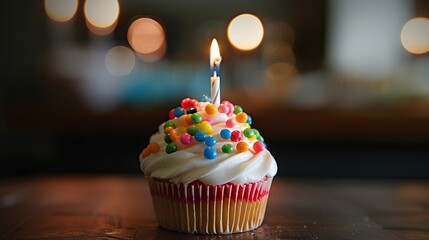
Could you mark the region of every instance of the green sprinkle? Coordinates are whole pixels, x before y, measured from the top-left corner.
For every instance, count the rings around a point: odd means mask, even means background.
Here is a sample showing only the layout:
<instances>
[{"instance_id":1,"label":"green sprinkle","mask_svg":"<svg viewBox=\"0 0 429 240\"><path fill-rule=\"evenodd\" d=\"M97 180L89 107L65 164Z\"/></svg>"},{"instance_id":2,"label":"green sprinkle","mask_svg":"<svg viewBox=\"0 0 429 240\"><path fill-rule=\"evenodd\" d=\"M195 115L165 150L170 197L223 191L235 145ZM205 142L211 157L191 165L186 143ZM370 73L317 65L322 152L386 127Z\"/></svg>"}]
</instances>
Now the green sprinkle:
<instances>
[{"instance_id":1,"label":"green sprinkle","mask_svg":"<svg viewBox=\"0 0 429 240\"><path fill-rule=\"evenodd\" d=\"M251 138L255 136L255 134L253 130L253 129L248 128L243 131L244 135L248 138Z\"/></svg>"},{"instance_id":2,"label":"green sprinkle","mask_svg":"<svg viewBox=\"0 0 429 240\"><path fill-rule=\"evenodd\" d=\"M191 115L191 119L193 123L197 124L201 122L202 120L202 116L198 113L194 113Z\"/></svg>"},{"instance_id":3,"label":"green sprinkle","mask_svg":"<svg viewBox=\"0 0 429 240\"><path fill-rule=\"evenodd\" d=\"M227 153L231 153L233 151L233 147L232 144L224 144L222 147L222 152Z\"/></svg>"},{"instance_id":4,"label":"green sprinkle","mask_svg":"<svg viewBox=\"0 0 429 240\"><path fill-rule=\"evenodd\" d=\"M170 122L168 122L164 124L163 128L166 129L168 127L176 128L174 123Z\"/></svg>"},{"instance_id":5,"label":"green sprinkle","mask_svg":"<svg viewBox=\"0 0 429 240\"><path fill-rule=\"evenodd\" d=\"M234 110L234 114L236 114L240 112L243 112L243 110L241 106L237 105L235 105Z\"/></svg>"},{"instance_id":6,"label":"green sprinkle","mask_svg":"<svg viewBox=\"0 0 429 240\"><path fill-rule=\"evenodd\" d=\"M166 147L166 151L169 155L170 154L177 151L177 147L176 144L172 143L169 143Z\"/></svg>"},{"instance_id":7,"label":"green sprinkle","mask_svg":"<svg viewBox=\"0 0 429 240\"><path fill-rule=\"evenodd\" d=\"M198 132L198 128L194 125L187 127L187 133L191 135L192 136L193 136L197 133L195 132Z\"/></svg>"},{"instance_id":8,"label":"green sprinkle","mask_svg":"<svg viewBox=\"0 0 429 240\"><path fill-rule=\"evenodd\" d=\"M172 142L172 140L171 140L169 135L167 134L165 134L164 139L164 141L168 144Z\"/></svg>"},{"instance_id":9,"label":"green sprinkle","mask_svg":"<svg viewBox=\"0 0 429 240\"><path fill-rule=\"evenodd\" d=\"M260 136L260 132L256 129L252 128L254 129L252 129L254 133L257 137Z\"/></svg>"}]
</instances>

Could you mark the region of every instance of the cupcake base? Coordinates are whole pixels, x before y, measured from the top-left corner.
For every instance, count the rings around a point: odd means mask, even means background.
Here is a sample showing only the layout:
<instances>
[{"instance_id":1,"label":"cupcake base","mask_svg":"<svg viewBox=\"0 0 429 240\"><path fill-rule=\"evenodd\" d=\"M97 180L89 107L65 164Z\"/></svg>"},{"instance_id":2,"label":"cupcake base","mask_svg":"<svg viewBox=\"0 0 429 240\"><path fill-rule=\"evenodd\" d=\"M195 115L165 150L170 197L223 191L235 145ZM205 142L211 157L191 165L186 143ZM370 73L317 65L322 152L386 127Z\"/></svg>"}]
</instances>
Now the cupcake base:
<instances>
[{"instance_id":1,"label":"cupcake base","mask_svg":"<svg viewBox=\"0 0 429 240\"><path fill-rule=\"evenodd\" d=\"M170 183L168 180L164 180L153 178L149 178L149 183L156 216L161 227L172 230L183 232L203 234L226 234L249 231L255 229L260 226L264 218L272 178L266 177L258 182L238 185L230 183L219 185L206 185L198 181L186 185Z\"/></svg>"}]
</instances>

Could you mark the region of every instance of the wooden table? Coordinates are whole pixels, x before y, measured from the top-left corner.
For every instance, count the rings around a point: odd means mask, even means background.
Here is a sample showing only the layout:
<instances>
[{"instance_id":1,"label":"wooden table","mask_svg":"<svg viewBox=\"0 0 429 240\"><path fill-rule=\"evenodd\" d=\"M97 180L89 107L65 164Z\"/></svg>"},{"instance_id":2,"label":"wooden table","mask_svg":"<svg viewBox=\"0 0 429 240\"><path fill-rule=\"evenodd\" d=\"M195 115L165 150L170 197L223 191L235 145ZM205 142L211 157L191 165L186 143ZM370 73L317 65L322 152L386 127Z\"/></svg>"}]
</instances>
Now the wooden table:
<instances>
[{"instance_id":1,"label":"wooden table","mask_svg":"<svg viewBox=\"0 0 429 240\"><path fill-rule=\"evenodd\" d=\"M82 175L64 176L51 176L27 177L0 181L0 239L366 239L429 239L429 181L419 180L402 180L310 179L304 180L275 178L264 223L259 229L247 233L219 236L182 234L159 228L156 222L147 183L142 176L94 175Z\"/></svg>"}]
</instances>

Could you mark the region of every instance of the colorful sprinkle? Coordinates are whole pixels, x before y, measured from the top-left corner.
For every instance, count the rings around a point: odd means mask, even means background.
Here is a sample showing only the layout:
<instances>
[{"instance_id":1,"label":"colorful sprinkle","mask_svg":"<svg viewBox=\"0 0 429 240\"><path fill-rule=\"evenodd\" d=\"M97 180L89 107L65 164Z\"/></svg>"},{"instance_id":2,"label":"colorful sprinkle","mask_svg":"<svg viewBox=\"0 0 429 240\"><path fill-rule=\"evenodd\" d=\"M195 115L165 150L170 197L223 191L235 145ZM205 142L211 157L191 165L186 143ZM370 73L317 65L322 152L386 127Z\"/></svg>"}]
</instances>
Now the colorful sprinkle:
<instances>
[{"instance_id":1,"label":"colorful sprinkle","mask_svg":"<svg viewBox=\"0 0 429 240\"><path fill-rule=\"evenodd\" d=\"M237 151L241 153L242 152L243 152L247 151L249 147L247 143L245 142L239 142L236 146Z\"/></svg>"},{"instance_id":2,"label":"colorful sprinkle","mask_svg":"<svg viewBox=\"0 0 429 240\"><path fill-rule=\"evenodd\" d=\"M234 105L228 101L223 101L222 100L221 105L223 104L228 106L228 112L227 114L229 115L233 113L234 111Z\"/></svg>"},{"instance_id":3,"label":"colorful sprinkle","mask_svg":"<svg viewBox=\"0 0 429 240\"><path fill-rule=\"evenodd\" d=\"M255 134L253 130L254 129L247 128L243 131L244 135L245 136L250 139L251 138L255 136Z\"/></svg>"},{"instance_id":4,"label":"colorful sprinkle","mask_svg":"<svg viewBox=\"0 0 429 240\"><path fill-rule=\"evenodd\" d=\"M260 136L260 133L257 129L253 128L254 133L256 136Z\"/></svg>"},{"instance_id":5,"label":"colorful sprinkle","mask_svg":"<svg viewBox=\"0 0 429 240\"><path fill-rule=\"evenodd\" d=\"M174 111L176 109L171 109L169 112L169 119L174 119L175 118Z\"/></svg>"},{"instance_id":6,"label":"colorful sprinkle","mask_svg":"<svg viewBox=\"0 0 429 240\"><path fill-rule=\"evenodd\" d=\"M264 143L260 141L256 141L253 145L253 148L256 153L258 153L264 150L265 148L265 147Z\"/></svg>"},{"instance_id":7,"label":"colorful sprinkle","mask_svg":"<svg viewBox=\"0 0 429 240\"><path fill-rule=\"evenodd\" d=\"M187 125L192 125L193 123L192 118L191 120L192 114L188 114L186 115L185 116L185 121Z\"/></svg>"},{"instance_id":8,"label":"colorful sprinkle","mask_svg":"<svg viewBox=\"0 0 429 240\"><path fill-rule=\"evenodd\" d=\"M227 127L230 128L234 127L235 123L236 122L232 119L228 119L225 124L226 124Z\"/></svg>"},{"instance_id":9,"label":"colorful sprinkle","mask_svg":"<svg viewBox=\"0 0 429 240\"><path fill-rule=\"evenodd\" d=\"M175 124L171 122L166 122L163 127L165 129L169 127L175 128Z\"/></svg>"},{"instance_id":10,"label":"colorful sprinkle","mask_svg":"<svg viewBox=\"0 0 429 240\"><path fill-rule=\"evenodd\" d=\"M252 117L245 112L241 106L235 105L228 101L223 101L218 106L210 102L209 97L205 97L200 101L190 98L184 98L180 103L180 107L169 110L169 118L174 120L170 120L163 124L163 129L156 134L161 134L164 132L164 140L166 143L165 151L169 154L177 151L179 147L184 145L195 144L192 140L194 136L196 142L204 142L205 146L204 155L207 159L215 159L220 150L224 153L240 152L245 152L252 148L252 152L258 153L267 148L263 138L257 129L251 128L252 121ZM229 119L225 121L225 127L220 129L219 137L212 136L214 131L213 116L219 113L227 114ZM140 157L144 158L153 153L159 152L161 148L160 143L152 142L141 152ZM219 139L229 140L236 143L224 143L222 147L216 148ZM176 141L181 141L178 146ZM248 142L254 142L253 145Z\"/></svg>"},{"instance_id":11,"label":"colorful sprinkle","mask_svg":"<svg viewBox=\"0 0 429 240\"><path fill-rule=\"evenodd\" d=\"M171 140L169 135L167 133L164 137L164 141L168 144L172 142L172 140Z\"/></svg>"},{"instance_id":12,"label":"colorful sprinkle","mask_svg":"<svg viewBox=\"0 0 429 240\"><path fill-rule=\"evenodd\" d=\"M193 114L197 112L197 109L192 107L190 108L188 108L187 111L188 114Z\"/></svg>"},{"instance_id":13,"label":"colorful sprinkle","mask_svg":"<svg viewBox=\"0 0 429 240\"><path fill-rule=\"evenodd\" d=\"M242 123L246 123L247 119L247 114L244 112L240 112L236 114L236 118L237 122Z\"/></svg>"},{"instance_id":14,"label":"colorful sprinkle","mask_svg":"<svg viewBox=\"0 0 429 240\"><path fill-rule=\"evenodd\" d=\"M212 147L208 147L206 148L205 148L204 152L204 156L208 159L215 159L217 155L216 149Z\"/></svg>"},{"instance_id":15,"label":"colorful sprinkle","mask_svg":"<svg viewBox=\"0 0 429 240\"><path fill-rule=\"evenodd\" d=\"M160 151L160 147L158 143L154 142L152 143L151 143L147 146L147 150L148 149L150 153L156 153Z\"/></svg>"},{"instance_id":16,"label":"colorful sprinkle","mask_svg":"<svg viewBox=\"0 0 429 240\"><path fill-rule=\"evenodd\" d=\"M222 152L227 153L231 153L233 150L233 145L228 143L229 144L224 144L222 147Z\"/></svg>"},{"instance_id":17,"label":"colorful sprinkle","mask_svg":"<svg viewBox=\"0 0 429 240\"><path fill-rule=\"evenodd\" d=\"M213 123L213 119L209 117L207 117L203 119L203 121L207 121L208 122L212 125Z\"/></svg>"},{"instance_id":18,"label":"colorful sprinkle","mask_svg":"<svg viewBox=\"0 0 429 240\"><path fill-rule=\"evenodd\" d=\"M242 140L243 138L243 137L242 133L238 130L234 130L231 134L231 138L230 136L231 141L238 142Z\"/></svg>"},{"instance_id":19,"label":"colorful sprinkle","mask_svg":"<svg viewBox=\"0 0 429 240\"><path fill-rule=\"evenodd\" d=\"M217 141L216 138L212 136L209 136L205 138L205 144L210 147L216 146L215 145Z\"/></svg>"},{"instance_id":20,"label":"colorful sprinkle","mask_svg":"<svg viewBox=\"0 0 429 240\"><path fill-rule=\"evenodd\" d=\"M166 150L167 154L170 154L177 151L177 147L176 144L172 143L170 143L166 146Z\"/></svg>"},{"instance_id":21,"label":"colorful sprinkle","mask_svg":"<svg viewBox=\"0 0 429 240\"><path fill-rule=\"evenodd\" d=\"M187 109L188 107L188 102L192 99L188 98L184 98L181 102L181 106L183 109Z\"/></svg>"},{"instance_id":22,"label":"colorful sprinkle","mask_svg":"<svg viewBox=\"0 0 429 240\"><path fill-rule=\"evenodd\" d=\"M142 159L143 158L147 157L151 154L149 150L147 148L143 149L143 150L141 154Z\"/></svg>"},{"instance_id":23,"label":"colorful sprinkle","mask_svg":"<svg viewBox=\"0 0 429 240\"><path fill-rule=\"evenodd\" d=\"M180 138L180 142L186 145L190 144L191 142L192 136L190 134L186 133L185 133L181 135Z\"/></svg>"},{"instance_id":24,"label":"colorful sprinkle","mask_svg":"<svg viewBox=\"0 0 429 240\"><path fill-rule=\"evenodd\" d=\"M205 132L206 134L211 135L213 133L213 129L211 125L208 121L204 121L200 123L197 126L197 128L201 131Z\"/></svg>"},{"instance_id":25,"label":"colorful sprinkle","mask_svg":"<svg viewBox=\"0 0 429 240\"><path fill-rule=\"evenodd\" d=\"M180 116L184 115L185 112L183 108L181 107L176 107L174 110L174 114L176 117L180 117Z\"/></svg>"},{"instance_id":26,"label":"colorful sprinkle","mask_svg":"<svg viewBox=\"0 0 429 240\"><path fill-rule=\"evenodd\" d=\"M221 113L223 113L228 114L229 110L228 105L226 104L222 104L218 107L218 111Z\"/></svg>"},{"instance_id":27,"label":"colorful sprinkle","mask_svg":"<svg viewBox=\"0 0 429 240\"><path fill-rule=\"evenodd\" d=\"M167 134L172 130L174 130L174 128L172 127L168 127L164 129L164 133Z\"/></svg>"},{"instance_id":28,"label":"colorful sprinkle","mask_svg":"<svg viewBox=\"0 0 429 240\"><path fill-rule=\"evenodd\" d=\"M252 135L254 136L250 138L247 138L251 141L255 140L257 137L256 135Z\"/></svg>"},{"instance_id":29,"label":"colorful sprinkle","mask_svg":"<svg viewBox=\"0 0 429 240\"><path fill-rule=\"evenodd\" d=\"M205 141L206 135L206 133L202 131L199 131L195 133L195 137L194 135L196 141L201 142Z\"/></svg>"},{"instance_id":30,"label":"colorful sprinkle","mask_svg":"<svg viewBox=\"0 0 429 240\"><path fill-rule=\"evenodd\" d=\"M248 119L247 117L247 124L251 125L252 123L252 119L250 115L247 115Z\"/></svg>"},{"instance_id":31,"label":"colorful sprinkle","mask_svg":"<svg viewBox=\"0 0 429 240\"><path fill-rule=\"evenodd\" d=\"M191 119L193 123L197 124L201 122L202 121L202 117L201 114L197 113L193 113L191 116Z\"/></svg>"},{"instance_id":32,"label":"colorful sprinkle","mask_svg":"<svg viewBox=\"0 0 429 240\"><path fill-rule=\"evenodd\" d=\"M198 100L194 99L190 99L187 104L188 108L197 108L198 104L199 104Z\"/></svg>"},{"instance_id":33,"label":"colorful sprinkle","mask_svg":"<svg viewBox=\"0 0 429 240\"><path fill-rule=\"evenodd\" d=\"M198 128L194 125L190 126L186 129L187 133L188 133L192 136L193 136L198 132Z\"/></svg>"},{"instance_id":34,"label":"colorful sprinkle","mask_svg":"<svg viewBox=\"0 0 429 240\"><path fill-rule=\"evenodd\" d=\"M187 128L185 127L179 127L175 129L177 130L176 131L178 135L182 135L182 134L187 132Z\"/></svg>"},{"instance_id":35,"label":"colorful sprinkle","mask_svg":"<svg viewBox=\"0 0 429 240\"><path fill-rule=\"evenodd\" d=\"M205 108L205 112L209 115L214 115L218 112L217 109L216 105L214 104L207 104Z\"/></svg>"},{"instance_id":36,"label":"colorful sprinkle","mask_svg":"<svg viewBox=\"0 0 429 240\"><path fill-rule=\"evenodd\" d=\"M224 139L229 139L231 136L231 131L227 129L222 129L220 132L220 136Z\"/></svg>"},{"instance_id":37,"label":"colorful sprinkle","mask_svg":"<svg viewBox=\"0 0 429 240\"><path fill-rule=\"evenodd\" d=\"M241 106L237 105L235 105L234 108L234 114L239 114L237 113L243 112L243 110Z\"/></svg>"},{"instance_id":38,"label":"colorful sprinkle","mask_svg":"<svg viewBox=\"0 0 429 240\"><path fill-rule=\"evenodd\" d=\"M170 138L173 142L177 140L178 138L178 136L176 130L174 130L174 129L170 131L168 135L169 135Z\"/></svg>"},{"instance_id":39,"label":"colorful sprinkle","mask_svg":"<svg viewBox=\"0 0 429 240\"><path fill-rule=\"evenodd\" d=\"M201 102L211 102L211 98L206 95L203 95L201 98Z\"/></svg>"}]
</instances>

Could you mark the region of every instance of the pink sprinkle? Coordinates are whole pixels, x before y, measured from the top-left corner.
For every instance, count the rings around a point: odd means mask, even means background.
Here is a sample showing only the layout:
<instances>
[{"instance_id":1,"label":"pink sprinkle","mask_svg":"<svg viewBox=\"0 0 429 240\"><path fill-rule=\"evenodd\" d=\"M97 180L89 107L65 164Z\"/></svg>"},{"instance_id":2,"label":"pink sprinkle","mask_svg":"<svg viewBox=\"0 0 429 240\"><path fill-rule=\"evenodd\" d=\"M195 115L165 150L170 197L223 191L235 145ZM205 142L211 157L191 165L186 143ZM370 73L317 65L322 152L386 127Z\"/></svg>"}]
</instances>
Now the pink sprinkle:
<instances>
[{"instance_id":1,"label":"pink sprinkle","mask_svg":"<svg viewBox=\"0 0 429 240\"><path fill-rule=\"evenodd\" d=\"M226 105L228 108L228 112L225 112L229 115L231 115L234 111L234 105L230 102L225 100L221 102L221 105Z\"/></svg>"},{"instance_id":2,"label":"pink sprinkle","mask_svg":"<svg viewBox=\"0 0 429 240\"><path fill-rule=\"evenodd\" d=\"M218 111L221 113L225 113L228 114L229 110L228 106L226 104L222 104L218 107Z\"/></svg>"},{"instance_id":3,"label":"pink sprinkle","mask_svg":"<svg viewBox=\"0 0 429 240\"><path fill-rule=\"evenodd\" d=\"M229 128L230 128L234 127L235 123L234 119L230 118L232 119L228 119L226 122L226 126Z\"/></svg>"},{"instance_id":4,"label":"pink sprinkle","mask_svg":"<svg viewBox=\"0 0 429 240\"><path fill-rule=\"evenodd\" d=\"M253 148L256 153L258 153L264 150L265 148L264 144L260 141L257 141L253 144Z\"/></svg>"},{"instance_id":5,"label":"pink sprinkle","mask_svg":"<svg viewBox=\"0 0 429 240\"><path fill-rule=\"evenodd\" d=\"M213 121L212 118L207 117L203 119L203 121L207 121L208 122L212 125L213 125Z\"/></svg>"},{"instance_id":6,"label":"pink sprinkle","mask_svg":"<svg viewBox=\"0 0 429 240\"><path fill-rule=\"evenodd\" d=\"M185 144L186 145L190 144L191 142L191 137L193 136L189 135L191 134L185 133L181 135L180 138L181 143Z\"/></svg>"}]
</instances>

